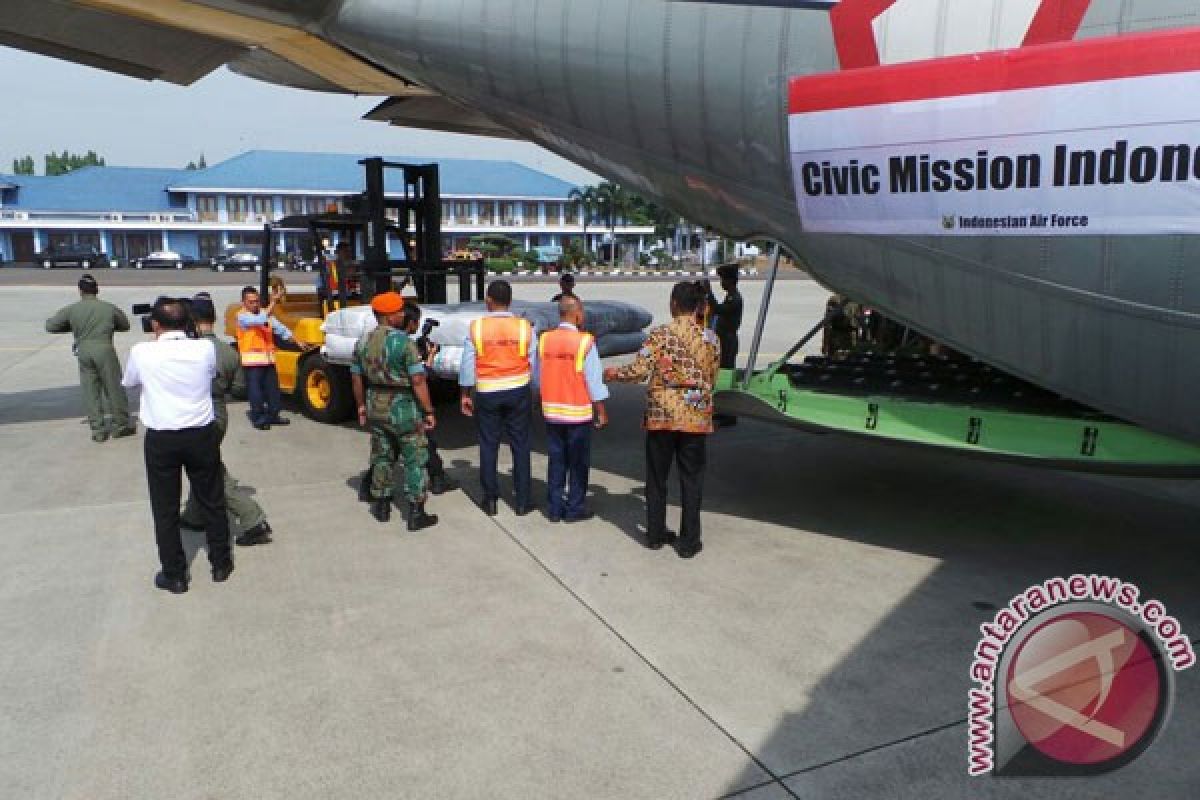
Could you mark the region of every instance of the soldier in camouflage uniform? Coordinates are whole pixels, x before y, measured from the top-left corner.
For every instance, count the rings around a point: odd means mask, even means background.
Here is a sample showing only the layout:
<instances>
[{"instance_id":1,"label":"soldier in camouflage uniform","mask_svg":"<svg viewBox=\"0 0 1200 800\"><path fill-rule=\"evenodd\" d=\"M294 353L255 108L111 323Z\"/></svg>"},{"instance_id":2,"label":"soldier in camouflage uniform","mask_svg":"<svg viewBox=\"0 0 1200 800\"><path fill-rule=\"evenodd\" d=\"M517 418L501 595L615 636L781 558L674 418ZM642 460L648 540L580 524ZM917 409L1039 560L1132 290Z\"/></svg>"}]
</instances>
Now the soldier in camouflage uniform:
<instances>
[{"instance_id":1,"label":"soldier in camouflage uniform","mask_svg":"<svg viewBox=\"0 0 1200 800\"><path fill-rule=\"evenodd\" d=\"M822 344L822 354L828 357L835 357L851 350L854 345L854 334L857 323L856 316L856 305L839 294L832 294L827 302Z\"/></svg>"},{"instance_id":2,"label":"soldier in camouflage uniform","mask_svg":"<svg viewBox=\"0 0 1200 800\"><path fill-rule=\"evenodd\" d=\"M122 370L113 342L114 332L126 332L131 329L127 316L114 305L98 298L98 284L91 275L84 275L78 282L80 300L60 310L45 323L46 331L52 333L73 333L74 348L79 364L80 380L93 441L101 442L134 434L135 428L130 419L127 396L121 384Z\"/></svg>"},{"instance_id":3,"label":"soldier in camouflage uniform","mask_svg":"<svg viewBox=\"0 0 1200 800\"><path fill-rule=\"evenodd\" d=\"M437 517L426 513L424 506L426 497L425 468L428 457L423 431L434 428L435 418L426 380L424 365L415 342L404 330L403 298L394 291L375 295L371 304L380 326L359 340L351 369L360 425L369 425L371 433L371 512L381 523L390 519L393 473L398 458L403 461L405 493L408 503L408 531L415 531L437 524Z\"/></svg>"}]
</instances>

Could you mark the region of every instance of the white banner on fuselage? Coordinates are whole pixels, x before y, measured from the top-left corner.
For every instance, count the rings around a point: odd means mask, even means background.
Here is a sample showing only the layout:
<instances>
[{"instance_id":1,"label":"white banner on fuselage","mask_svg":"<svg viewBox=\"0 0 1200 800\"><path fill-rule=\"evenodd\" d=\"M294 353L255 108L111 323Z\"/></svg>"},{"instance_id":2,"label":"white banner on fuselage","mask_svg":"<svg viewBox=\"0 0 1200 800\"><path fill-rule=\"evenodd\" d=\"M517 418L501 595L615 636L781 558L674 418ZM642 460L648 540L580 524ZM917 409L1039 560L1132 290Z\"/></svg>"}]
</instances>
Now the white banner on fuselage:
<instances>
[{"instance_id":1,"label":"white banner on fuselage","mask_svg":"<svg viewBox=\"0 0 1200 800\"><path fill-rule=\"evenodd\" d=\"M871 95L888 93L858 80L859 92L848 101L863 103L838 109L837 75L822 86L807 77L792 83L790 135L793 176L804 230L810 232L935 235L1051 235L1200 233L1200 75L1200 71L1187 71L873 103ZM825 95L814 101L812 91Z\"/></svg>"}]
</instances>

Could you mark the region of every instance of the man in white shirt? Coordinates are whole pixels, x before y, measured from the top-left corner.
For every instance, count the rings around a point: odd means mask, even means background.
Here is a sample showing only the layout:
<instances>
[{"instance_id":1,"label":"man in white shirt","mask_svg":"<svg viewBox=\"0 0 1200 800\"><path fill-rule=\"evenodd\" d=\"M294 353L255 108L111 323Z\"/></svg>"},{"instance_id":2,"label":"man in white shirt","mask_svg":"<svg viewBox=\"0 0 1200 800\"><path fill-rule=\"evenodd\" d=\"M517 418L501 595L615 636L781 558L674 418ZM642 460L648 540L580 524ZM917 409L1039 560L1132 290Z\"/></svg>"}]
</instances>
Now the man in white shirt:
<instances>
[{"instance_id":1,"label":"man in white shirt","mask_svg":"<svg viewBox=\"0 0 1200 800\"><path fill-rule=\"evenodd\" d=\"M180 535L181 472L186 470L193 494L205 521L208 554L214 582L224 582L233 570L217 429L211 395L212 380L216 373L215 353L210 341L188 338L185 332L188 312L182 301L162 297L154 304L151 319L155 340L139 343L132 348L122 382L125 387L142 386L139 415L145 430L144 455L157 544L162 570L155 577L156 587L177 594L187 591L189 578L187 561Z\"/></svg>"}]
</instances>

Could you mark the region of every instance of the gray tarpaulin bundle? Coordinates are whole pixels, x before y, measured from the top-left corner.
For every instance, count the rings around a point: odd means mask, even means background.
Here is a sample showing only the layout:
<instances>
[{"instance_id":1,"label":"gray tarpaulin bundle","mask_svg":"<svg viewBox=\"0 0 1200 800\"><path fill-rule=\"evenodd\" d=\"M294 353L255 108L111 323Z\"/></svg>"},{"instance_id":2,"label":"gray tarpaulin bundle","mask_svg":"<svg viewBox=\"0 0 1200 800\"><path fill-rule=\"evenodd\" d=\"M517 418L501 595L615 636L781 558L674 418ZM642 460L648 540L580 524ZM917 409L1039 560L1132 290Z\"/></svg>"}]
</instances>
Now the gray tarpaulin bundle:
<instances>
[{"instance_id":1,"label":"gray tarpaulin bundle","mask_svg":"<svg viewBox=\"0 0 1200 800\"><path fill-rule=\"evenodd\" d=\"M652 315L640 306L614 301L589 301L585 307L585 330L595 335L600 355L605 356L633 353L640 347L646 337L642 330L651 324ZM464 341L468 335L470 323L487 312L482 303L447 305L427 305L422 307L422 325L428 318L439 322L430 335L430 340L441 347L433 365L433 372L440 377L456 379ZM326 338L324 351L327 359L334 363L348 364L352 358L354 346L359 337L377 327L374 315L369 306L358 306L329 313L322 327ZM555 303L514 301L510 311L529 320L539 332L558 325L558 309Z\"/></svg>"}]
</instances>

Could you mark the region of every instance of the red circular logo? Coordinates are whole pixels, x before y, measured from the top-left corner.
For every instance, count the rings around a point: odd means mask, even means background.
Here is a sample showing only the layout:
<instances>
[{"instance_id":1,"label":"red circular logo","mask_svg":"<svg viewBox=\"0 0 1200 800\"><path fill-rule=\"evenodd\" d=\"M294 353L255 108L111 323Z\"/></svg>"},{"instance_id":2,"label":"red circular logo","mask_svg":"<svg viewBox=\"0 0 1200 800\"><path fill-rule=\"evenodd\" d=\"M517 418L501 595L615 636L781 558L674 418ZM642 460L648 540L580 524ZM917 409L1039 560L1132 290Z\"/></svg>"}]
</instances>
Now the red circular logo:
<instances>
[{"instance_id":1,"label":"red circular logo","mask_svg":"<svg viewBox=\"0 0 1200 800\"><path fill-rule=\"evenodd\" d=\"M1137 632L1118 619L1102 613L1078 611L1059 615L1036 628L1020 645L1010 662L1005 687L1012 719L1027 743L1049 758L1071 765L1100 765L1141 749L1156 732L1167 693L1155 652Z\"/></svg>"}]
</instances>

